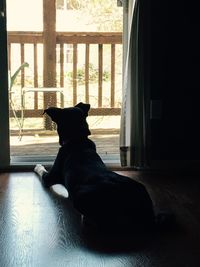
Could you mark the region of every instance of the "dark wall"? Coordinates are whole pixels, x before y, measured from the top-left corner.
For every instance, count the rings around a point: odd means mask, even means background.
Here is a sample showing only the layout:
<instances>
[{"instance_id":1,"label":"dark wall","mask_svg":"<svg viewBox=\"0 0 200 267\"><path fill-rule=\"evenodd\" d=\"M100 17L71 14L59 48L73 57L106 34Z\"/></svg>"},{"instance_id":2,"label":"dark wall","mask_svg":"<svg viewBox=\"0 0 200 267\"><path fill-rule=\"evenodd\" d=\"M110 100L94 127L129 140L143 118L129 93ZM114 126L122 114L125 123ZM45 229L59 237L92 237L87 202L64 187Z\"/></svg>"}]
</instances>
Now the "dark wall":
<instances>
[{"instance_id":1,"label":"dark wall","mask_svg":"<svg viewBox=\"0 0 200 267\"><path fill-rule=\"evenodd\" d=\"M200 159L200 129L199 124L200 120L199 116L200 112L200 43L198 39L200 38L200 16L198 12L197 4L193 4L189 1L174 4L172 1L157 1L152 1L151 11L151 89L150 96L151 100L158 100L157 102L153 101L152 103L160 103L161 107L160 118L152 118L150 123L151 127L151 139L150 157L155 160L164 159L182 159L187 160Z\"/></svg>"}]
</instances>

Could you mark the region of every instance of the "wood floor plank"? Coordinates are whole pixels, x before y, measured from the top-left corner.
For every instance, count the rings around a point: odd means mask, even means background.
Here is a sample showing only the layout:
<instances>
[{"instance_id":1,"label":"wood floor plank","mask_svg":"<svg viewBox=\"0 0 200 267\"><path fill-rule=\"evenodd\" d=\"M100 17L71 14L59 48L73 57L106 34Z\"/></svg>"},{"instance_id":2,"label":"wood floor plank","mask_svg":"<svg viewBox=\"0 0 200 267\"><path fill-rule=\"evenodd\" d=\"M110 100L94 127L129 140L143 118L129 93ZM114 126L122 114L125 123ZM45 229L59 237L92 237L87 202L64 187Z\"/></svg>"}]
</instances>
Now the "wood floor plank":
<instances>
[{"instance_id":1,"label":"wood floor plank","mask_svg":"<svg viewBox=\"0 0 200 267\"><path fill-rule=\"evenodd\" d=\"M143 233L133 236L131 234L127 236L114 235L108 236L97 233L89 232L84 232L81 226L81 217L79 213L75 211L72 205L67 198L67 193L61 186L55 187L51 190L47 190L43 188L35 174L31 172L26 172L5 174L0 174L0 267L18 266L49 267L65 266L74 267L114 267L151 266L160 267L187 266L194 267L199 266L200 258L200 211L199 207L200 199L200 181L199 177L193 177L190 175L183 177L175 175L162 175L142 174L138 172L130 172L119 172L129 176L146 184L156 205L159 207L171 208L175 213L181 228L175 231L160 234L150 233L152 234Z\"/></svg>"}]
</instances>

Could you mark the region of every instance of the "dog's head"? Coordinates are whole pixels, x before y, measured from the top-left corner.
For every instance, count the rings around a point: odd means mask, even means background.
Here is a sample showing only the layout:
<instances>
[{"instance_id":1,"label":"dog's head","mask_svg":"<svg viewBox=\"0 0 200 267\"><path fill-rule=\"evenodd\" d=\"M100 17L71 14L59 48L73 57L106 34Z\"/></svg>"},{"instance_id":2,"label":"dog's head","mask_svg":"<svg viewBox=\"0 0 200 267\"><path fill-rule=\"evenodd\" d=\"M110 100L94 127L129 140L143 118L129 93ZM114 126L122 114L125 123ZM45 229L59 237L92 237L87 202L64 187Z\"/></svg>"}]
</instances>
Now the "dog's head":
<instances>
[{"instance_id":1,"label":"dog's head","mask_svg":"<svg viewBox=\"0 0 200 267\"><path fill-rule=\"evenodd\" d=\"M88 112L90 108L90 106L91 105L80 102L80 103L74 106L75 107L65 108L61 109L61 108L54 107L50 107L44 110L44 113L46 113L51 117L52 121L56 123L57 127L57 131L59 136L59 141L60 145L62 145L66 142L73 139L80 139L86 137L91 134L87 123L86 118L88 116Z\"/></svg>"}]
</instances>

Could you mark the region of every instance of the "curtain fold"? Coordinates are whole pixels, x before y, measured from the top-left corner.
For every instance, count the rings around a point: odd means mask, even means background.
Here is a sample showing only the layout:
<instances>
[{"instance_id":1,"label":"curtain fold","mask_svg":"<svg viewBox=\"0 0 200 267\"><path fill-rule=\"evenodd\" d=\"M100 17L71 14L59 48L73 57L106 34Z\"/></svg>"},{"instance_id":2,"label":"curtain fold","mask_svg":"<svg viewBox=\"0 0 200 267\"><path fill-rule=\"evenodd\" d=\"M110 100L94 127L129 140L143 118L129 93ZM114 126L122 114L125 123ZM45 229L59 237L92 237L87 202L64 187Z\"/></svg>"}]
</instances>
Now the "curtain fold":
<instances>
[{"instance_id":1,"label":"curtain fold","mask_svg":"<svg viewBox=\"0 0 200 267\"><path fill-rule=\"evenodd\" d=\"M128 3L127 22L126 28L127 38L123 41L127 43L124 57L123 84L122 106L121 117L120 144L120 150L121 166L127 166L134 167L138 169L145 168L148 166L147 146L148 147L147 141L148 115L149 106L148 103L148 89L149 83L147 82L148 78L148 71L149 61L145 55L145 51L148 39L146 35L147 28L145 26L147 19L144 7L144 1L137 0L133 0Z\"/></svg>"}]
</instances>

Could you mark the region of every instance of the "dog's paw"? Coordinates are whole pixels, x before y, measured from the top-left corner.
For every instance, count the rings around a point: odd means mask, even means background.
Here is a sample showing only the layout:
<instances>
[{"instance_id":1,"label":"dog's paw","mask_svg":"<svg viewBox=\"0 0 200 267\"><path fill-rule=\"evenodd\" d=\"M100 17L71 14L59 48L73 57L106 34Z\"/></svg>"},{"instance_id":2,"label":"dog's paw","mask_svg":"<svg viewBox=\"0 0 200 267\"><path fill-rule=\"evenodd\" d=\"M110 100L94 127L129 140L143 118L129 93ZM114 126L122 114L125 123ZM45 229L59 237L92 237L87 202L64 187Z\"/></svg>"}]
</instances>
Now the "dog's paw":
<instances>
[{"instance_id":1,"label":"dog's paw","mask_svg":"<svg viewBox=\"0 0 200 267\"><path fill-rule=\"evenodd\" d=\"M38 174L40 178L41 177L42 177L44 173L47 173L47 171L43 165L39 164L37 164L34 169L34 172Z\"/></svg>"}]
</instances>

